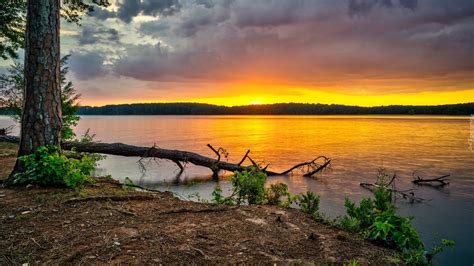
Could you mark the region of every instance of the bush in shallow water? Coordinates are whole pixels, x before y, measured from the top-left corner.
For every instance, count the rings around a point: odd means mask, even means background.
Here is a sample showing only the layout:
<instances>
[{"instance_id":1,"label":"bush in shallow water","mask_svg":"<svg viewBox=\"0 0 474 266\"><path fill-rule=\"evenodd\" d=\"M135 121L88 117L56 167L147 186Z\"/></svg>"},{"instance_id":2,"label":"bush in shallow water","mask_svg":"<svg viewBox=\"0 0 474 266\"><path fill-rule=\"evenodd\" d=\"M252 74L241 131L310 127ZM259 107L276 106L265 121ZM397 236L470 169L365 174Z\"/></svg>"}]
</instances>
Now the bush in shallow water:
<instances>
[{"instance_id":1,"label":"bush in shallow water","mask_svg":"<svg viewBox=\"0 0 474 266\"><path fill-rule=\"evenodd\" d=\"M95 168L96 160L90 158L86 155L82 154L80 159L69 158L59 152L58 146L40 146L35 152L29 155L18 157L23 162L24 166L23 172L15 174L13 183L18 185L35 184L42 186L66 186L72 188L79 188L88 183L92 183L93 179L89 176Z\"/></svg>"},{"instance_id":2,"label":"bush in shallow water","mask_svg":"<svg viewBox=\"0 0 474 266\"><path fill-rule=\"evenodd\" d=\"M392 202L392 196L389 190L382 187L374 190L374 199L370 198L363 198L358 205L346 198L345 204L347 215L339 220L338 226L349 231L361 232L364 237L372 241L392 247L396 248L401 251L401 255L393 260L393 262L409 265L425 265L430 263L433 256L442 251L446 247L452 247L455 242L448 240L443 240L441 245L434 247L432 251L428 253L425 249L424 245L418 233L411 223L412 218L408 217L403 217L397 214L395 205Z\"/></svg>"},{"instance_id":3,"label":"bush in shallow water","mask_svg":"<svg viewBox=\"0 0 474 266\"><path fill-rule=\"evenodd\" d=\"M273 205L277 205L286 208L288 208L292 203L297 201L298 197L298 196L290 194L288 191L288 187L287 184L283 183L274 183L276 184L271 184L269 188L265 189L265 194L266 204ZM282 199L286 198L287 199L283 200Z\"/></svg>"},{"instance_id":4,"label":"bush in shallow water","mask_svg":"<svg viewBox=\"0 0 474 266\"><path fill-rule=\"evenodd\" d=\"M212 202L216 204L234 205L235 203L235 202L234 198L230 197L226 197L224 195L223 197L222 190L219 184L217 184L212 193Z\"/></svg>"},{"instance_id":5,"label":"bush in shallow water","mask_svg":"<svg viewBox=\"0 0 474 266\"><path fill-rule=\"evenodd\" d=\"M235 198L237 205L245 202L249 204L263 204L265 199L265 183L267 179L267 175L263 172L256 168L249 169L251 170L237 171L235 172L231 179L233 190L233 194L237 198Z\"/></svg>"}]
</instances>

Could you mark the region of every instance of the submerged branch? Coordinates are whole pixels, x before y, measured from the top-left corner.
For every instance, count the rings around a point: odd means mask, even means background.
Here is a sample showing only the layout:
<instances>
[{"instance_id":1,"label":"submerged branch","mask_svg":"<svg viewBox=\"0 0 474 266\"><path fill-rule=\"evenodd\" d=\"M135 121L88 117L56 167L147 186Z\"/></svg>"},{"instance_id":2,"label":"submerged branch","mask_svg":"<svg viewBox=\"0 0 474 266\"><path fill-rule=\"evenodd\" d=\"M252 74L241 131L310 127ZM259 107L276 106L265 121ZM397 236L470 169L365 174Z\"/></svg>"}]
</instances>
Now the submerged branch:
<instances>
[{"instance_id":1,"label":"submerged branch","mask_svg":"<svg viewBox=\"0 0 474 266\"><path fill-rule=\"evenodd\" d=\"M426 201L427 200L419 197L416 197L413 191L414 190L399 190L376 184L368 183L360 183L360 186L374 192L374 190L378 188L382 188L387 190L394 194L396 196L398 196L404 199L408 199L411 203L417 202L420 203L424 201Z\"/></svg>"},{"instance_id":2,"label":"submerged branch","mask_svg":"<svg viewBox=\"0 0 474 266\"><path fill-rule=\"evenodd\" d=\"M440 183L436 186L439 187L443 187L449 184L449 183L446 178L450 177L450 175L449 174L437 178L429 179L424 179L419 176L414 176L414 180L411 182L418 185L421 185L425 183L429 185L434 185L431 183Z\"/></svg>"}]
</instances>

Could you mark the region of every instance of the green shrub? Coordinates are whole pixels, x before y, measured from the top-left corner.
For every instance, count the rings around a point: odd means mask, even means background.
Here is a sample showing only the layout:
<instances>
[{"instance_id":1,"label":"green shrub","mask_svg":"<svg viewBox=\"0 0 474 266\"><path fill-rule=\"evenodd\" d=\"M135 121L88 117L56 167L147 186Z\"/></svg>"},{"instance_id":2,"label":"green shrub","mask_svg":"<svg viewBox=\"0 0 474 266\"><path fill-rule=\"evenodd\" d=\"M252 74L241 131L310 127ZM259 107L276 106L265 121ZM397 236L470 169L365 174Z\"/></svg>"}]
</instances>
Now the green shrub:
<instances>
[{"instance_id":1,"label":"green shrub","mask_svg":"<svg viewBox=\"0 0 474 266\"><path fill-rule=\"evenodd\" d=\"M419 237L418 233L415 228L411 224L411 219L397 215L394 211L390 210L381 213L377 215L373 224L366 230L366 237L372 241L379 242L398 248L400 250L417 250L424 249L423 243Z\"/></svg>"},{"instance_id":2,"label":"green shrub","mask_svg":"<svg viewBox=\"0 0 474 266\"><path fill-rule=\"evenodd\" d=\"M339 225L342 229L353 232L357 232L360 231L361 225L360 226L360 222L357 218L346 216L339 220Z\"/></svg>"},{"instance_id":3,"label":"green shrub","mask_svg":"<svg viewBox=\"0 0 474 266\"><path fill-rule=\"evenodd\" d=\"M231 197L224 197L222 193L222 190L219 184L217 184L212 193L212 202L216 204L234 205L235 203L234 199Z\"/></svg>"},{"instance_id":4,"label":"green shrub","mask_svg":"<svg viewBox=\"0 0 474 266\"><path fill-rule=\"evenodd\" d=\"M281 199L281 198L285 196L288 197L289 195L288 188L287 184L283 183L277 183L275 184L271 184L269 188L265 189L265 196L267 204L272 205L280 205L278 206L284 205L284 204Z\"/></svg>"},{"instance_id":5,"label":"green shrub","mask_svg":"<svg viewBox=\"0 0 474 266\"><path fill-rule=\"evenodd\" d=\"M431 255L427 253L417 231L411 224L411 218L403 217L397 214L395 205L392 202L392 196L389 190L382 187L374 190L374 199L370 198L364 198L360 201L359 206L347 199L345 200L345 204L347 215L339 220L339 227L351 231L360 232L369 240L398 249L401 253L400 258L394 258L393 262L411 265L424 265L429 264ZM444 246L442 246L432 252L434 255L438 251L440 252Z\"/></svg>"},{"instance_id":6,"label":"green shrub","mask_svg":"<svg viewBox=\"0 0 474 266\"><path fill-rule=\"evenodd\" d=\"M320 196L316 196L313 192L309 191L307 191L307 193L301 195L298 201L298 204L303 212L307 213L311 215L316 219L319 215L319 210Z\"/></svg>"},{"instance_id":7,"label":"green shrub","mask_svg":"<svg viewBox=\"0 0 474 266\"><path fill-rule=\"evenodd\" d=\"M233 196L236 195L236 203L240 204L245 202L249 204L263 204L265 199L265 190L264 186L267 178L267 174L255 168L249 170L245 170L240 172L236 171L232 177L231 180L233 188Z\"/></svg>"},{"instance_id":8,"label":"green shrub","mask_svg":"<svg viewBox=\"0 0 474 266\"><path fill-rule=\"evenodd\" d=\"M93 180L90 176L95 167L96 161L84 154L80 159L68 158L59 151L58 147L54 146L41 146L34 153L18 158L23 162L24 166L23 172L15 174L13 183L18 185L35 184L42 186L66 186L72 188L79 188L88 183L92 183Z\"/></svg>"}]
</instances>

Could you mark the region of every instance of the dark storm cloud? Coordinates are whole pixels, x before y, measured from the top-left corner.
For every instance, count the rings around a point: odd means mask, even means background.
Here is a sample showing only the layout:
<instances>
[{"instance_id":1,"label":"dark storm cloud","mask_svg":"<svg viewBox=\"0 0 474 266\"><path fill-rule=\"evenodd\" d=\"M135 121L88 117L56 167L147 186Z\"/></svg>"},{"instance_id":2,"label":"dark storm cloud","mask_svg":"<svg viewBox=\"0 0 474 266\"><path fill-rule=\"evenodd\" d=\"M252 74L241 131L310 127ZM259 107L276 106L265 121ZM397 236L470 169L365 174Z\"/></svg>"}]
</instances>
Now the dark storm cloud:
<instances>
[{"instance_id":1,"label":"dark storm cloud","mask_svg":"<svg viewBox=\"0 0 474 266\"><path fill-rule=\"evenodd\" d=\"M119 32L115 29L103 27L97 27L83 26L79 35L77 38L80 45L84 45L102 43L119 43L120 39Z\"/></svg>"},{"instance_id":2,"label":"dark storm cloud","mask_svg":"<svg viewBox=\"0 0 474 266\"><path fill-rule=\"evenodd\" d=\"M134 17L142 13L145 15L155 16L159 15L168 16L173 14L179 11L181 7L180 1L176 0L120 0L118 6L117 17L128 24L132 19Z\"/></svg>"},{"instance_id":3,"label":"dark storm cloud","mask_svg":"<svg viewBox=\"0 0 474 266\"><path fill-rule=\"evenodd\" d=\"M469 76L474 70L474 0L447 1L441 0L356 0L334 1L298 0L269 0L261 1L239 0L179 0L153 1L123 0L118 3L117 17L128 24L139 14L161 16L158 20L134 23L140 34L158 39L158 44L128 45L120 58L113 61L112 69L120 75L148 81L177 80L205 80L209 81L255 79L268 81L301 83L315 85L336 80L349 80L355 77L363 79L409 78L438 78L456 74L460 81L474 83ZM96 33L86 32L81 35L83 44L98 41Z\"/></svg>"},{"instance_id":4,"label":"dark storm cloud","mask_svg":"<svg viewBox=\"0 0 474 266\"><path fill-rule=\"evenodd\" d=\"M412 10L415 10L418 4L418 0L397 0L399 1L393 0L349 0L349 4L348 6L350 15L365 14L369 13L374 8L378 6L385 8L400 7Z\"/></svg>"},{"instance_id":5,"label":"dark storm cloud","mask_svg":"<svg viewBox=\"0 0 474 266\"><path fill-rule=\"evenodd\" d=\"M105 57L101 54L97 52L76 52L72 51L69 62L70 68L75 77L81 80L86 80L91 79L105 75L107 72L106 68L104 65L104 61Z\"/></svg>"},{"instance_id":6,"label":"dark storm cloud","mask_svg":"<svg viewBox=\"0 0 474 266\"><path fill-rule=\"evenodd\" d=\"M115 12L109 11L103 8L95 7L93 11L87 14L90 16L100 20L105 20L109 18L113 18L116 17L116 13Z\"/></svg>"}]
</instances>

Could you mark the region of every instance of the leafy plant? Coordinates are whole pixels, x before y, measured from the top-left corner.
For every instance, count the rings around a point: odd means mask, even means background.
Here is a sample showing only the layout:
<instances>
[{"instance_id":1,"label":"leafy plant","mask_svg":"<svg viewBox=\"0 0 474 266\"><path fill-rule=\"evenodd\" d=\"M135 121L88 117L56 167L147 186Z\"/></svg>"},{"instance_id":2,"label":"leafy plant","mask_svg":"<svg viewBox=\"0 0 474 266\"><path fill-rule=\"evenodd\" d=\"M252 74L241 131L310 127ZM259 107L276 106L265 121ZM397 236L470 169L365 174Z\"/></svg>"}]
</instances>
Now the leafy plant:
<instances>
[{"instance_id":1,"label":"leafy plant","mask_svg":"<svg viewBox=\"0 0 474 266\"><path fill-rule=\"evenodd\" d=\"M203 203L208 203L208 200L205 199L201 197L200 193L199 192L195 192L189 195L188 196L189 199L196 199L196 201Z\"/></svg>"},{"instance_id":2,"label":"leafy plant","mask_svg":"<svg viewBox=\"0 0 474 266\"><path fill-rule=\"evenodd\" d=\"M60 65L61 100L62 108L62 121L61 138L64 140L72 140L75 136L73 127L76 126L80 118L76 113L79 109L78 100L81 96L76 91L71 81L65 80L70 68L67 66L70 55L67 55L61 58ZM7 107L12 113L11 117L19 122L21 118L23 95L25 86L24 75L24 68L23 64L17 62L8 69L8 73L0 75L0 106Z\"/></svg>"},{"instance_id":3,"label":"leafy plant","mask_svg":"<svg viewBox=\"0 0 474 266\"><path fill-rule=\"evenodd\" d=\"M265 199L265 190L264 186L268 175L256 168L253 168L249 170L245 170L240 172L236 171L232 177L231 180L233 188L233 196L236 195L236 203L239 204L246 202L249 204L263 204Z\"/></svg>"},{"instance_id":4,"label":"leafy plant","mask_svg":"<svg viewBox=\"0 0 474 266\"><path fill-rule=\"evenodd\" d=\"M412 218L407 217L403 217L397 214L396 208L392 202L392 196L390 191L384 187L380 187L374 191L374 199L370 198L364 198L360 201L359 206L347 199L345 200L345 204L347 215L339 220L338 226L344 229L352 231L361 232L367 239L389 246L396 248L401 251L400 257L392 258L393 263L401 263L409 265L426 265L430 263L433 256L438 253L443 251L444 247L452 247L455 242L448 240L443 240L441 246L435 246L430 254L427 252L421 239L418 233L411 223ZM381 180L388 180L387 176L378 179Z\"/></svg>"},{"instance_id":5,"label":"leafy plant","mask_svg":"<svg viewBox=\"0 0 474 266\"><path fill-rule=\"evenodd\" d=\"M217 204L234 205L235 203L234 199L231 197L224 197L222 193L222 190L219 184L217 184L212 193L212 202Z\"/></svg>"},{"instance_id":6,"label":"leafy plant","mask_svg":"<svg viewBox=\"0 0 474 266\"><path fill-rule=\"evenodd\" d=\"M316 218L318 215L319 210L320 196L316 196L313 192L309 191L307 191L307 193L301 195L298 201L298 204L303 212L307 213L311 215Z\"/></svg>"},{"instance_id":7,"label":"leafy plant","mask_svg":"<svg viewBox=\"0 0 474 266\"><path fill-rule=\"evenodd\" d=\"M15 175L13 183L18 185L35 184L42 186L66 186L72 188L79 188L94 181L90 176L95 167L95 161L84 154L81 159L69 158L59 152L58 146L40 146L34 153L18 158L24 163L24 171L16 174Z\"/></svg>"},{"instance_id":8,"label":"leafy plant","mask_svg":"<svg viewBox=\"0 0 474 266\"><path fill-rule=\"evenodd\" d=\"M353 232L357 232L360 231L361 226L360 224L360 220L357 219L357 218L346 216L345 216L339 220L339 227L340 227L345 230Z\"/></svg>"},{"instance_id":9,"label":"leafy plant","mask_svg":"<svg viewBox=\"0 0 474 266\"><path fill-rule=\"evenodd\" d=\"M377 215L374 222L367 230L366 234L367 238L371 240L388 244L402 250L415 250L424 249L424 245L419 236L417 231L411 224L411 218L402 217L396 214L395 211L386 211Z\"/></svg>"},{"instance_id":10,"label":"leafy plant","mask_svg":"<svg viewBox=\"0 0 474 266\"><path fill-rule=\"evenodd\" d=\"M278 205L284 207L288 207L291 202L291 195L288 191L288 187L287 184L283 183L278 183L274 184L271 184L269 188L265 189L265 193L266 203L270 205ZM287 201L282 201L282 197L287 197Z\"/></svg>"}]
</instances>

